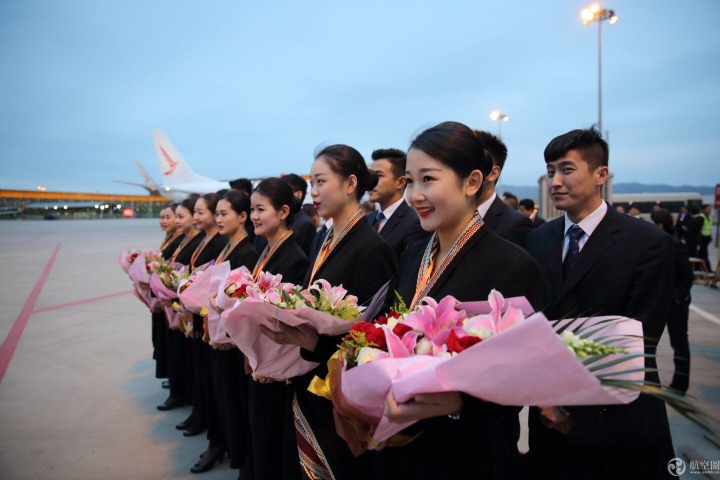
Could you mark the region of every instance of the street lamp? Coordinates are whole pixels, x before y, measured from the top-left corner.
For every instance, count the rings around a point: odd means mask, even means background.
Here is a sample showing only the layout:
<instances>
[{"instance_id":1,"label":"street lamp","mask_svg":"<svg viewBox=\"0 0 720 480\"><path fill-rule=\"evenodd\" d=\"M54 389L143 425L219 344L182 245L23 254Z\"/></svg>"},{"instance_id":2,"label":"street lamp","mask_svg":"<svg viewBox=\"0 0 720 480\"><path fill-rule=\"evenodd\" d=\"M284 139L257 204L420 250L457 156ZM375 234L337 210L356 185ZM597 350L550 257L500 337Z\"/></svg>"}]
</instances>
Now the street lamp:
<instances>
[{"instance_id":1,"label":"street lamp","mask_svg":"<svg viewBox=\"0 0 720 480\"><path fill-rule=\"evenodd\" d=\"M502 122L507 122L510 118L506 115L497 110L494 111L489 114L491 121L497 121L498 123L498 137L501 137L501 128Z\"/></svg>"},{"instance_id":2,"label":"street lamp","mask_svg":"<svg viewBox=\"0 0 720 480\"><path fill-rule=\"evenodd\" d=\"M610 24L614 24L619 19L614 11L602 8L599 4L595 4L585 9L581 13L581 17L584 24L588 24L594 21L598 22L598 127L602 136L602 92L601 79L602 65L601 61L602 57L602 32L601 25L604 20L608 20Z\"/></svg>"}]
</instances>

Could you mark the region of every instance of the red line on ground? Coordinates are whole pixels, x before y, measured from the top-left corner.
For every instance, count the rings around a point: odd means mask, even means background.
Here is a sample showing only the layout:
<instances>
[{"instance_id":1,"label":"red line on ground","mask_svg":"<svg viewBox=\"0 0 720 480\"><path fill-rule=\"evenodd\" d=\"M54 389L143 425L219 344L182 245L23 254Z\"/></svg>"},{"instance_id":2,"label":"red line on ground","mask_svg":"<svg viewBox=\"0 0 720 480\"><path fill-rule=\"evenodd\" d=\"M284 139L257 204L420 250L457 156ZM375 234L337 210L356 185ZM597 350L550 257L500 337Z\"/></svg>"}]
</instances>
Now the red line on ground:
<instances>
[{"instance_id":1,"label":"red line on ground","mask_svg":"<svg viewBox=\"0 0 720 480\"><path fill-rule=\"evenodd\" d=\"M0 384L2 380L19 342L20 338L33 310L35 304L50 273L61 246L59 243L54 250L46 266L36 284L25 303L19 315L13 325L5 340L0 348Z\"/></svg>"},{"instance_id":2,"label":"red line on ground","mask_svg":"<svg viewBox=\"0 0 720 480\"><path fill-rule=\"evenodd\" d=\"M31 314L36 314L59 309L80 305L92 302L106 299L129 294L133 293L133 290L129 290L125 291L119 292L114 293L82 300L61 304L54 306L32 311Z\"/></svg>"}]
</instances>

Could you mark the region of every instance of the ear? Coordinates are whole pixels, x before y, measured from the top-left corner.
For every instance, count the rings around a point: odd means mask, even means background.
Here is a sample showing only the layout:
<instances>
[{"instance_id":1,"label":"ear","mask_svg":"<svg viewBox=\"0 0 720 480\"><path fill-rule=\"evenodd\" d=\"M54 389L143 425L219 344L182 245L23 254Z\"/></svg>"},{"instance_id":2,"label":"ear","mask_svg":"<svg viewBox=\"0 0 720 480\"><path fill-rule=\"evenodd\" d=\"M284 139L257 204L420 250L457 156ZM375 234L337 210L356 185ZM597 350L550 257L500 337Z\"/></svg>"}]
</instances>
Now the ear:
<instances>
[{"instance_id":1,"label":"ear","mask_svg":"<svg viewBox=\"0 0 720 480\"><path fill-rule=\"evenodd\" d=\"M283 205L281 209L279 211L280 216L280 220L282 221L286 220L290 213L290 209L288 205Z\"/></svg>"},{"instance_id":2,"label":"ear","mask_svg":"<svg viewBox=\"0 0 720 480\"><path fill-rule=\"evenodd\" d=\"M357 178L354 174L349 176L346 180L347 184L347 188L346 191L347 195L354 195L356 190L357 190L358 184L358 180Z\"/></svg>"},{"instance_id":3,"label":"ear","mask_svg":"<svg viewBox=\"0 0 720 480\"><path fill-rule=\"evenodd\" d=\"M245 224L248 218L248 216L247 212L243 212L238 216L241 223L244 224Z\"/></svg>"},{"instance_id":4,"label":"ear","mask_svg":"<svg viewBox=\"0 0 720 480\"><path fill-rule=\"evenodd\" d=\"M493 165L491 171L485 179L486 182L493 182L497 181L501 173L501 168L497 165Z\"/></svg>"},{"instance_id":5,"label":"ear","mask_svg":"<svg viewBox=\"0 0 720 480\"><path fill-rule=\"evenodd\" d=\"M599 167L595 170L594 175L596 178L596 186L601 186L607 181L609 174L609 170L607 166L602 166L600 167Z\"/></svg>"},{"instance_id":6,"label":"ear","mask_svg":"<svg viewBox=\"0 0 720 480\"><path fill-rule=\"evenodd\" d=\"M396 178L395 181L395 186L396 190L400 191L404 191L406 187L407 183L407 178L403 175L401 176Z\"/></svg>"},{"instance_id":7,"label":"ear","mask_svg":"<svg viewBox=\"0 0 720 480\"><path fill-rule=\"evenodd\" d=\"M465 180L466 186L466 196L474 198L476 197L482 186L483 180L483 174L478 170L473 170L470 174Z\"/></svg>"}]
</instances>

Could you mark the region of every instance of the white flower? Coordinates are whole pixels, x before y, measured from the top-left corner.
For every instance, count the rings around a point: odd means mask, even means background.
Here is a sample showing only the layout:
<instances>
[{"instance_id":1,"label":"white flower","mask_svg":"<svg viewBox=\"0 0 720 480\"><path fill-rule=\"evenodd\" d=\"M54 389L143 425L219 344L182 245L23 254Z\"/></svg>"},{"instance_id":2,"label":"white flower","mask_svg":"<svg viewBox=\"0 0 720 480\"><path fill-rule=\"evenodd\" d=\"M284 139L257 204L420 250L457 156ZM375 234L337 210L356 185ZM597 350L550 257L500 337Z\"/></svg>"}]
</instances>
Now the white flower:
<instances>
[{"instance_id":1,"label":"white flower","mask_svg":"<svg viewBox=\"0 0 720 480\"><path fill-rule=\"evenodd\" d=\"M431 354L433 351L433 345L431 341L424 337L417 342L415 349L415 353L419 355L427 354Z\"/></svg>"},{"instance_id":2,"label":"white flower","mask_svg":"<svg viewBox=\"0 0 720 480\"><path fill-rule=\"evenodd\" d=\"M359 352L357 357L357 361L358 365L362 365L374 361L379 354L383 353L387 355L385 351L375 348L366 346L361 348Z\"/></svg>"},{"instance_id":3,"label":"white flower","mask_svg":"<svg viewBox=\"0 0 720 480\"><path fill-rule=\"evenodd\" d=\"M489 329L484 327L468 328L468 321L467 318L464 322L463 329L470 335L478 337L482 340L485 340L491 337L494 333Z\"/></svg>"}]
</instances>

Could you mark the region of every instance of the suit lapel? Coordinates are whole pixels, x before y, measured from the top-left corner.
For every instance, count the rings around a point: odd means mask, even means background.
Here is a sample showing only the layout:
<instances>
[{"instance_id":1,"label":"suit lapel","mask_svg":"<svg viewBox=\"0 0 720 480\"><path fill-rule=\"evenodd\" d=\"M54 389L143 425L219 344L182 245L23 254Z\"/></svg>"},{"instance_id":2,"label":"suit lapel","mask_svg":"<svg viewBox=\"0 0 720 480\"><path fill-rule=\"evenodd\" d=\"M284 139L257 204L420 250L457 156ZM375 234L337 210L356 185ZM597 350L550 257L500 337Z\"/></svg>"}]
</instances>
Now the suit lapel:
<instances>
[{"instance_id":1,"label":"suit lapel","mask_svg":"<svg viewBox=\"0 0 720 480\"><path fill-rule=\"evenodd\" d=\"M409 207L403 201L398 207L382 228L379 233L384 239L388 237L392 231L400 222Z\"/></svg>"},{"instance_id":2,"label":"suit lapel","mask_svg":"<svg viewBox=\"0 0 720 480\"><path fill-rule=\"evenodd\" d=\"M500 221L500 216L502 215L503 211L501 203L502 201L498 195L495 199L491 204L483 220L486 225L490 230L494 231L496 227Z\"/></svg>"},{"instance_id":3,"label":"suit lapel","mask_svg":"<svg viewBox=\"0 0 720 480\"><path fill-rule=\"evenodd\" d=\"M620 229L619 222L617 222L616 213L610 206L605 216L598 225L583 247L578 256L576 263L570 271L562 286L556 300L555 305L559 303L578 283L597 262L602 256L617 240L616 235Z\"/></svg>"},{"instance_id":4,"label":"suit lapel","mask_svg":"<svg viewBox=\"0 0 720 480\"><path fill-rule=\"evenodd\" d=\"M547 263L546 266L553 293L559 292L563 284L562 256L564 237L564 217L559 217L561 219L551 222L552 228L548 229L545 238L545 243Z\"/></svg>"},{"instance_id":5,"label":"suit lapel","mask_svg":"<svg viewBox=\"0 0 720 480\"><path fill-rule=\"evenodd\" d=\"M326 266L330 264L332 259L341 251L343 246L359 231L361 226L367 223L367 217L362 217L346 234L340 242L336 245L322 264L318 269L315 275L314 280L321 278L321 274ZM312 266L311 264L310 273L312 270Z\"/></svg>"}]
</instances>

